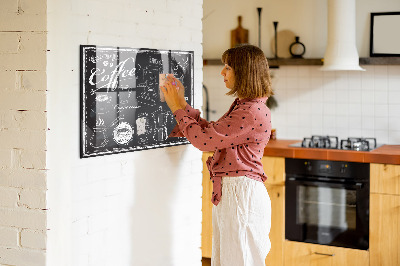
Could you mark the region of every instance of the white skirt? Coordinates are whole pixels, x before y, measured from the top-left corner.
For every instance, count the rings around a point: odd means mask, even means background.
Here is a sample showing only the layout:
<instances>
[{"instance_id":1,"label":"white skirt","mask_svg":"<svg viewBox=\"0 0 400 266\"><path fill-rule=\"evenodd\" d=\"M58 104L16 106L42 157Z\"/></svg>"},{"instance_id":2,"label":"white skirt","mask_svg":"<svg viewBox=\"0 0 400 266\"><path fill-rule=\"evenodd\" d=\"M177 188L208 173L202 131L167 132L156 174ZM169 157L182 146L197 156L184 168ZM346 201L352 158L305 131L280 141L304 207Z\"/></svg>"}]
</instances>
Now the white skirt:
<instances>
[{"instance_id":1,"label":"white skirt","mask_svg":"<svg viewBox=\"0 0 400 266\"><path fill-rule=\"evenodd\" d=\"M212 266L261 266L265 265L265 259L271 247L269 236L271 221L271 202L267 191L263 183L243 176L237 177L222 177L222 195L221 200L217 206L213 205L212 218L213 227L212 248Z\"/></svg>"}]
</instances>

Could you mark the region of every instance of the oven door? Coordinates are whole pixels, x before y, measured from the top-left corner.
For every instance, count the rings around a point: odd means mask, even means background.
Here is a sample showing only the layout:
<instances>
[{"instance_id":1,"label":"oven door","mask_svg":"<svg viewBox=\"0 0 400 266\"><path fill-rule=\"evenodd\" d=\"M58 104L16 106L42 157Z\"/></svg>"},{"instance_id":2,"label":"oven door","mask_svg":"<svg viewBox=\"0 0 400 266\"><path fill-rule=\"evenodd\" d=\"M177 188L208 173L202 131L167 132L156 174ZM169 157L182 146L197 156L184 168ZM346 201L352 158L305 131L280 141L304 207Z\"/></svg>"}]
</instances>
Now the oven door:
<instances>
[{"instance_id":1,"label":"oven door","mask_svg":"<svg viewBox=\"0 0 400 266\"><path fill-rule=\"evenodd\" d=\"M286 239L296 241L352 248L367 250L369 245L369 187L368 183L353 183L322 181L317 179L310 181L309 179L287 176L286 181L286 205L285 212L286 218L285 229Z\"/></svg>"}]
</instances>

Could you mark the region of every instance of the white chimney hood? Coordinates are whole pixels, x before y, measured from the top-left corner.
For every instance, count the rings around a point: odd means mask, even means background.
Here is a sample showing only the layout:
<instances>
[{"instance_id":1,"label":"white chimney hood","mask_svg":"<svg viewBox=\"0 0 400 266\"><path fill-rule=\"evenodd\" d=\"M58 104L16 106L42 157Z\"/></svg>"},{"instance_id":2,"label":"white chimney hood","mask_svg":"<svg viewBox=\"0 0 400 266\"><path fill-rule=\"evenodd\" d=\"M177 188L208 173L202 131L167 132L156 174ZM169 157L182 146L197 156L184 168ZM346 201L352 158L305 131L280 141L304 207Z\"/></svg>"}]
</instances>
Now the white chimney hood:
<instances>
[{"instance_id":1,"label":"white chimney hood","mask_svg":"<svg viewBox=\"0 0 400 266\"><path fill-rule=\"evenodd\" d=\"M359 66L359 58L356 46L356 21L355 17L356 13L355 6L356 8L355 0L328 0L328 42L324 57L323 65L319 70L328 71L353 70L362 71L366 71Z\"/></svg>"}]
</instances>

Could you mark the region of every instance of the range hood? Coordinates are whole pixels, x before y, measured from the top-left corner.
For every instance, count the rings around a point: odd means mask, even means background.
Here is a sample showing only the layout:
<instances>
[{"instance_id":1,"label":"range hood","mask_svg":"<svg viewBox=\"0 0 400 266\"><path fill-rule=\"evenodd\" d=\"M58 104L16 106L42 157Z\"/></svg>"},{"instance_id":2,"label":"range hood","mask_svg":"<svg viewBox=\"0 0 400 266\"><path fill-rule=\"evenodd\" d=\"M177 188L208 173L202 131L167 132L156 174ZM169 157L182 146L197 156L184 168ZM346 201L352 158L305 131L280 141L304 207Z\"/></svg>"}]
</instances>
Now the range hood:
<instances>
[{"instance_id":1,"label":"range hood","mask_svg":"<svg viewBox=\"0 0 400 266\"><path fill-rule=\"evenodd\" d=\"M326 71L336 71L347 70L366 71L359 66L359 57L356 46L356 21L355 17L356 13L355 6L356 8L355 0L328 0L328 42L324 57L323 65L319 70Z\"/></svg>"}]
</instances>

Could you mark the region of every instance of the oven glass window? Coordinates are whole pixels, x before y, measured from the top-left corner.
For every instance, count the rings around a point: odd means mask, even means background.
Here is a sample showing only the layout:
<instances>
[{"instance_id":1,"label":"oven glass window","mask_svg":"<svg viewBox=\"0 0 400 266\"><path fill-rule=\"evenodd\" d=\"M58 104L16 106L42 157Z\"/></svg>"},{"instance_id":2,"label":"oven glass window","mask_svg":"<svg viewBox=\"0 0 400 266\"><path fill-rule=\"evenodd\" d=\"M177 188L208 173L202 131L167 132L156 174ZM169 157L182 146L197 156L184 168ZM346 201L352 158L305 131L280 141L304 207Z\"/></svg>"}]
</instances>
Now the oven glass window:
<instances>
[{"instance_id":1,"label":"oven glass window","mask_svg":"<svg viewBox=\"0 0 400 266\"><path fill-rule=\"evenodd\" d=\"M326 227L341 229L343 230L356 228L356 191L342 188L317 187L309 186L298 186L297 201L298 207L297 224L305 224L313 226Z\"/></svg>"}]
</instances>

